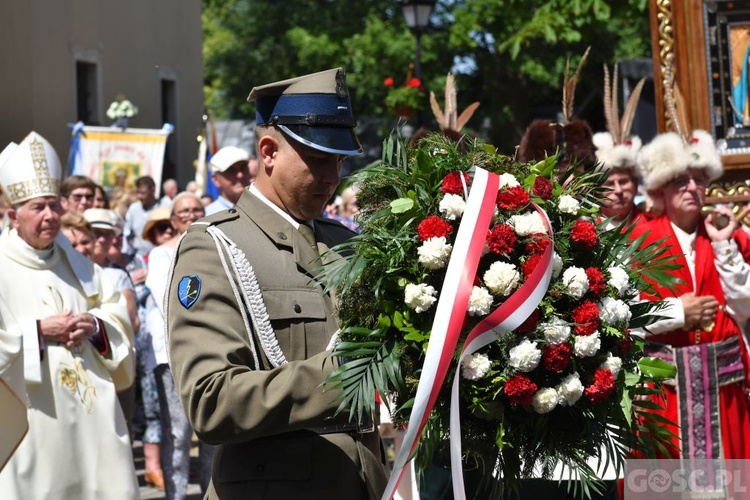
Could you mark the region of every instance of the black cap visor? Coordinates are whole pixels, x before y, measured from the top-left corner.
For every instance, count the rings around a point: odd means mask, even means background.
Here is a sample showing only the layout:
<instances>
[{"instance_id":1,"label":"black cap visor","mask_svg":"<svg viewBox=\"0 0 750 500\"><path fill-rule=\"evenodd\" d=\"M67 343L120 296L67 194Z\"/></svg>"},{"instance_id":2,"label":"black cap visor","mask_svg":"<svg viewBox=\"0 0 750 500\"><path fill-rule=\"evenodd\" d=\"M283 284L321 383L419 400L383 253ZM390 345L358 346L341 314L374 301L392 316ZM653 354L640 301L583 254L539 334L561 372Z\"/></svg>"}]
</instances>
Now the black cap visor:
<instances>
[{"instance_id":1,"label":"black cap visor","mask_svg":"<svg viewBox=\"0 0 750 500\"><path fill-rule=\"evenodd\" d=\"M363 150L353 128L349 127L333 126L284 125L276 124L280 129L291 138L307 146L327 153L351 156L362 154Z\"/></svg>"}]
</instances>

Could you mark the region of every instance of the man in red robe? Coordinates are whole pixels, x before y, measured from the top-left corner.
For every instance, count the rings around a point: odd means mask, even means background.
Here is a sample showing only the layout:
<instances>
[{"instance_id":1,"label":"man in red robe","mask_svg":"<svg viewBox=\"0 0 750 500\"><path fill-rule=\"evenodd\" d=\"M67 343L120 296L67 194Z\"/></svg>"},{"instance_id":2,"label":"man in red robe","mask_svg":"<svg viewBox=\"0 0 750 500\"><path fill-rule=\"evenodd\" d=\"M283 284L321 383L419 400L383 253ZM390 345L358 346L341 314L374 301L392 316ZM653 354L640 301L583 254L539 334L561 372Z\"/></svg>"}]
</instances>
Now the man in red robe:
<instances>
[{"instance_id":1,"label":"man in red robe","mask_svg":"<svg viewBox=\"0 0 750 500\"><path fill-rule=\"evenodd\" d=\"M647 233L647 243L666 238L662 245L681 267L670 272L682 282L671 289L654 282L655 294L642 297L648 300L665 300L670 304L666 314L671 318L651 325L647 336L651 353L677 365L677 375L673 383L665 386L666 404L662 414L677 425L670 429L680 439L674 439L670 453L673 458L739 459L750 458L750 415L747 398L749 356L739 326L750 317L750 268L743 257L744 241L735 239L737 225L729 209L720 207L704 218L705 189L709 182L721 176L722 166L711 136L701 131L695 131L687 144L677 134L661 134L642 150L640 161L641 174L647 189L664 204L664 214L640 225L638 234ZM730 220L727 225L720 224L720 213Z\"/></svg>"}]
</instances>

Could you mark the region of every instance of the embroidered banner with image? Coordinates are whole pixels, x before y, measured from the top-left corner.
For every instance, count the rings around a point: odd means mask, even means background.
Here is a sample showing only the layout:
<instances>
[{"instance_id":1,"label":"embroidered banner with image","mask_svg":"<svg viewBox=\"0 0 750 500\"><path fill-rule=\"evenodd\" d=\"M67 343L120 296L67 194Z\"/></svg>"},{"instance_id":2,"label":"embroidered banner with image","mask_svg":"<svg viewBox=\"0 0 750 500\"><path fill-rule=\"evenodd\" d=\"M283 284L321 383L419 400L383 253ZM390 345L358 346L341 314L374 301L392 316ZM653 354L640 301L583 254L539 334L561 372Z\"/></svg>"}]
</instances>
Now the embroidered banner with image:
<instances>
[{"instance_id":1,"label":"embroidered banner with image","mask_svg":"<svg viewBox=\"0 0 750 500\"><path fill-rule=\"evenodd\" d=\"M134 188L136 178L146 175L152 177L158 187L161 183L166 142L172 127L168 123L163 129L145 129L131 128L123 129L107 127L83 126L75 126L71 145L69 170L72 174L88 176L109 191L117 187Z\"/></svg>"}]
</instances>

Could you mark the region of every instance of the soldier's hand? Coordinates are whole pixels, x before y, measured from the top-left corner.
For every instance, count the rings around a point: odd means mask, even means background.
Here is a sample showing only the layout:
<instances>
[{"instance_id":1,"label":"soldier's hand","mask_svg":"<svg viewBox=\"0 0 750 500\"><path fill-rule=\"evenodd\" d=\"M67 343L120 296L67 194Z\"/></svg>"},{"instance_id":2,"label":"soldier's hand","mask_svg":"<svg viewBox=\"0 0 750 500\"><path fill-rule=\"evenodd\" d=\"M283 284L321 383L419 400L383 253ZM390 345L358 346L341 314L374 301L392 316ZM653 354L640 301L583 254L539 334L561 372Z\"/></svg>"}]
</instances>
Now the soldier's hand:
<instances>
[{"instance_id":1,"label":"soldier's hand","mask_svg":"<svg viewBox=\"0 0 750 500\"><path fill-rule=\"evenodd\" d=\"M715 297L711 296L696 296L692 291L679 297L682 303L685 317L685 329L692 329L703 324L708 324L714 321L719 305Z\"/></svg>"}]
</instances>

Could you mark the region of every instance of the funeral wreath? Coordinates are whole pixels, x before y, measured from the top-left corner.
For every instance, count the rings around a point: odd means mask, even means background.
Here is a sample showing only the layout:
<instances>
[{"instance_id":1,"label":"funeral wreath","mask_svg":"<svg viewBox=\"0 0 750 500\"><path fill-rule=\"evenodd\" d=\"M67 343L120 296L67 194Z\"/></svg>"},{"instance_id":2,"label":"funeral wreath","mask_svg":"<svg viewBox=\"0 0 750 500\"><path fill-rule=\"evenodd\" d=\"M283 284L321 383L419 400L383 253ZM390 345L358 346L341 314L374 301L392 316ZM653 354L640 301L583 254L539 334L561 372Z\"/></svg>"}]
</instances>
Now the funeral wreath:
<instances>
[{"instance_id":1,"label":"funeral wreath","mask_svg":"<svg viewBox=\"0 0 750 500\"><path fill-rule=\"evenodd\" d=\"M340 391L341 411L350 411L353 419L374 412L376 390L388 406L395 424L407 428L401 460L396 463L395 477L413 450L418 472L436 463L452 463L455 490L462 487L459 469L475 469L496 496L525 477L549 477L558 464L580 476L580 493L587 497L600 486L590 461L608 462L623 470L623 456L633 449L647 456L656 453L667 433L649 397L660 394L659 382L673 375L673 366L643 355L643 341L630 330L647 325L657 317L661 303L637 303L638 292L650 289L645 276L667 284L672 263L654 246L644 247L626 227L606 232L598 211L603 177L599 171L556 173L554 156L537 163L520 163L478 140L465 137L458 143L434 133L412 148L395 135L385 140L382 162L358 172L361 233L337 250L347 256L327 264L321 278L338 296L342 326L333 355L345 361L326 382L326 389Z\"/></svg>"}]
</instances>

